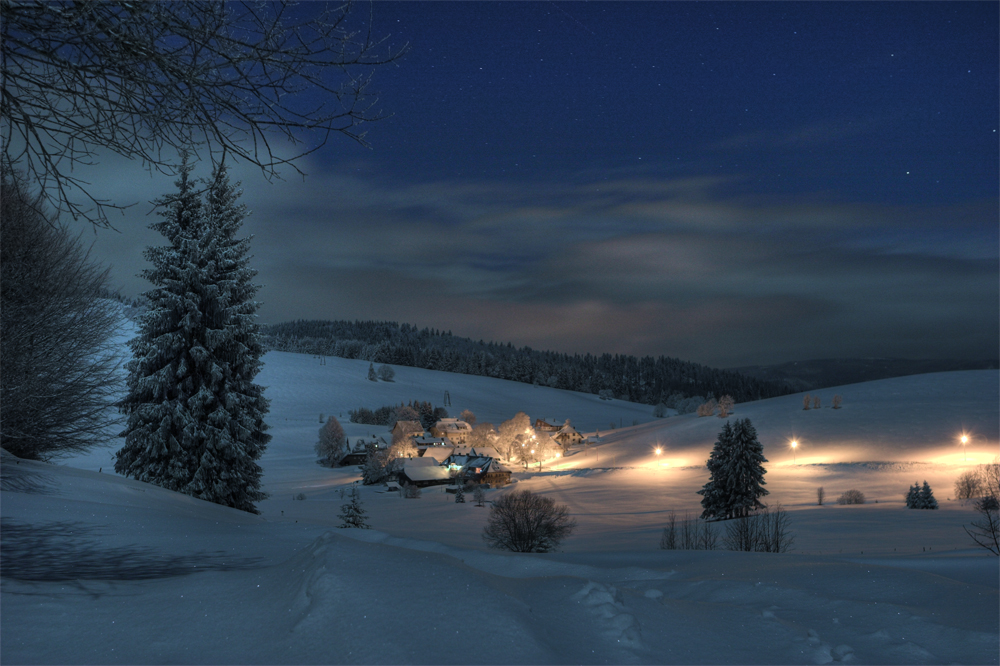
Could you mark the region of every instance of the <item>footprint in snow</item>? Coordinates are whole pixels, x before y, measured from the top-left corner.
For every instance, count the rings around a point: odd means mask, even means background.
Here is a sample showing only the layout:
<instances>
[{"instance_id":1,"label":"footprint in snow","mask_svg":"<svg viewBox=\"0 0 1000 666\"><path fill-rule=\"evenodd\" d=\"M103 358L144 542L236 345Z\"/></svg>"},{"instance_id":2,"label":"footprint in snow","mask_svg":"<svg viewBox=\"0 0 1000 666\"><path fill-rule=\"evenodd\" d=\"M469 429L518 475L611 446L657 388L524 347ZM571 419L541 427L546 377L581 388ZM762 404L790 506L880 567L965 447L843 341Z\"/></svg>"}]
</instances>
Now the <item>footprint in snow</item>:
<instances>
[{"instance_id":1,"label":"footprint in snow","mask_svg":"<svg viewBox=\"0 0 1000 666\"><path fill-rule=\"evenodd\" d=\"M599 625L603 627L603 632L606 637L628 647L639 647L641 643L641 636L639 624L634 615L628 612L623 604L621 592L616 587L590 581L581 589L570 599L588 607L589 611L597 617ZM656 598L648 593L652 590L645 595Z\"/></svg>"}]
</instances>

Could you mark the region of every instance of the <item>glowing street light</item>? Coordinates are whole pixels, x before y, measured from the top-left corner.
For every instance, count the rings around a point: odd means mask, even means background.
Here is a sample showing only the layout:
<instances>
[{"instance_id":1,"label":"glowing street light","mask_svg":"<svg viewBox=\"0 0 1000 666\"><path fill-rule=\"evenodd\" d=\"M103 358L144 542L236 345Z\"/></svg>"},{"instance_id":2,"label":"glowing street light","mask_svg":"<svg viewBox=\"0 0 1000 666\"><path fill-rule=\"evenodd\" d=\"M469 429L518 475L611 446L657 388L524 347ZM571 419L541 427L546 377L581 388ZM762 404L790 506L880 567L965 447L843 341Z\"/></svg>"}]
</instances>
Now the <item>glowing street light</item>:
<instances>
[{"instance_id":1,"label":"glowing street light","mask_svg":"<svg viewBox=\"0 0 1000 666\"><path fill-rule=\"evenodd\" d=\"M793 451L793 464L796 460L796 456L795 455L798 444L797 440L793 439L790 443L791 447Z\"/></svg>"},{"instance_id":2,"label":"glowing street light","mask_svg":"<svg viewBox=\"0 0 1000 666\"><path fill-rule=\"evenodd\" d=\"M966 447L969 438L967 434L963 433L961 436L960 440L963 446L963 458L965 462L967 462Z\"/></svg>"}]
</instances>

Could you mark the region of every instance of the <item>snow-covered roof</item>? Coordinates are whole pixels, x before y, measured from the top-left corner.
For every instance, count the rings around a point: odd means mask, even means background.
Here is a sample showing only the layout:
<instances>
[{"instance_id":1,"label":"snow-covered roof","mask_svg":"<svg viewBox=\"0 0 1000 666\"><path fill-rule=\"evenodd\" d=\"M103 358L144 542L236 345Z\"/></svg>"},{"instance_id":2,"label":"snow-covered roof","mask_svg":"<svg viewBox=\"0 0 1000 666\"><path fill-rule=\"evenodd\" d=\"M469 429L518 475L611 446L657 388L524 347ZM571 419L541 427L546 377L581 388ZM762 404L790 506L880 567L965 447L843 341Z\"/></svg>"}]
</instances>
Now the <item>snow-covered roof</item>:
<instances>
[{"instance_id":1,"label":"snow-covered roof","mask_svg":"<svg viewBox=\"0 0 1000 666\"><path fill-rule=\"evenodd\" d=\"M498 459L501 457L494 447L472 447L472 454L484 457L489 457Z\"/></svg>"},{"instance_id":2,"label":"snow-covered roof","mask_svg":"<svg viewBox=\"0 0 1000 666\"><path fill-rule=\"evenodd\" d=\"M445 431L464 432L471 432L472 428L471 425L464 421L453 418L446 418L438 421L434 427L439 430Z\"/></svg>"},{"instance_id":3,"label":"snow-covered roof","mask_svg":"<svg viewBox=\"0 0 1000 666\"><path fill-rule=\"evenodd\" d=\"M427 466L425 467L406 467L402 473L413 482L421 481L447 480L451 477L448 467L436 466Z\"/></svg>"},{"instance_id":4,"label":"snow-covered roof","mask_svg":"<svg viewBox=\"0 0 1000 666\"><path fill-rule=\"evenodd\" d=\"M413 441L416 446L432 446L447 445L451 443L449 439L442 437L432 437L425 434L414 438Z\"/></svg>"},{"instance_id":5,"label":"snow-covered roof","mask_svg":"<svg viewBox=\"0 0 1000 666\"><path fill-rule=\"evenodd\" d=\"M448 459L452 454L452 447L429 447L423 451L422 459L433 459L439 464Z\"/></svg>"},{"instance_id":6,"label":"snow-covered roof","mask_svg":"<svg viewBox=\"0 0 1000 666\"><path fill-rule=\"evenodd\" d=\"M439 466L441 463L432 457L418 457L416 458L409 458L405 459L403 467L408 470L413 468L424 467Z\"/></svg>"}]
</instances>

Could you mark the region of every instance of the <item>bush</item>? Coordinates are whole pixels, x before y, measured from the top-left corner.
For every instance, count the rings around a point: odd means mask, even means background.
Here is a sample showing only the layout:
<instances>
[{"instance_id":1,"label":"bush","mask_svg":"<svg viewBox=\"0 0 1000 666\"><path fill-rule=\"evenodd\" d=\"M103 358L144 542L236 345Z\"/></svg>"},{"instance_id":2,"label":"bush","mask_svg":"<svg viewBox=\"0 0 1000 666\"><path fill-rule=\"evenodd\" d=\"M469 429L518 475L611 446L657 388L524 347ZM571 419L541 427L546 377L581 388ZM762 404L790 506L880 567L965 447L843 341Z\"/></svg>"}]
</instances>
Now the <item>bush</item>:
<instances>
[{"instance_id":1,"label":"bush","mask_svg":"<svg viewBox=\"0 0 1000 666\"><path fill-rule=\"evenodd\" d=\"M666 412L667 408L664 403L660 402L654 407L653 414L655 418L662 418L666 416Z\"/></svg>"},{"instance_id":2,"label":"bush","mask_svg":"<svg viewBox=\"0 0 1000 666\"><path fill-rule=\"evenodd\" d=\"M598 394L601 400L613 400L613 391L609 389L601 389Z\"/></svg>"},{"instance_id":3,"label":"bush","mask_svg":"<svg viewBox=\"0 0 1000 666\"><path fill-rule=\"evenodd\" d=\"M685 520L678 526L675 512L671 511L668 517L668 522L661 535L660 548L667 550L679 549L684 550L715 550L717 546L717 535L709 522L702 519L691 519L689 514L685 514Z\"/></svg>"},{"instance_id":4,"label":"bush","mask_svg":"<svg viewBox=\"0 0 1000 666\"><path fill-rule=\"evenodd\" d=\"M789 530L789 520L786 512L779 503L773 511L766 507L749 515L729 521L726 525L725 545L728 550L752 552L766 552L783 553L789 550L794 540Z\"/></svg>"},{"instance_id":5,"label":"bush","mask_svg":"<svg viewBox=\"0 0 1000 666\"><path fill-rule=\"evenodd\" d=\"M386 364L383 364L378 367L377 372L377 377L383 381L389 382L393 381L395 374L394 369L390 366Z\"/></svg>"},{"instance_id":6,"label":"bush","mask_svg":"<svg viewBox=\"0 0 1000 666\"><path fill-rule=\"evenodd\" d=\"M851 489L845 492L837 499L837 504L841 505L860 504L865 504L865 495L860 491Z\"/></svg>"},{"instance_id":7,"label":"bush","mask_svg":"<svg viewBox=\"0 0 1000 666\"><path fill-rule=\"evenodd\" d=\"M534 494L526 490L518 490L507 493L493 503L482 537L489 547L517 552L549 552L555 549L561 541L571 534L576 524L568 515L568 508L564 505L557 505L552 499Z\"/></svg>"},{"instance_id":8,"label":"bush","mask_svg":"<svg viewBox=\"0 0 1000 666\"><path fill-rule=\"evenodd\" d=\"M26 184L19 175L4 169L0 178L0 364L0 446L18 457L45 461L61 455L83 451L114 437L108 428L119 421L112 406L113 395L122 383L118 371L120 355L109 340L119 327L118 305L100 296L106 292L107 272L90 261L84 245L42 210L42 198L30 195Z\"/></svg>"},{"instance_id":9,"label":"bush","mask_svg":"<svg viewBox=\"0 0 1000 666\"><path fill-rule=\"evenodd\" d=\"M403 487L403 497L407 499L419 499L422 494L421 489L415 485L409 484Z\"/></svg>"}]
</instances>

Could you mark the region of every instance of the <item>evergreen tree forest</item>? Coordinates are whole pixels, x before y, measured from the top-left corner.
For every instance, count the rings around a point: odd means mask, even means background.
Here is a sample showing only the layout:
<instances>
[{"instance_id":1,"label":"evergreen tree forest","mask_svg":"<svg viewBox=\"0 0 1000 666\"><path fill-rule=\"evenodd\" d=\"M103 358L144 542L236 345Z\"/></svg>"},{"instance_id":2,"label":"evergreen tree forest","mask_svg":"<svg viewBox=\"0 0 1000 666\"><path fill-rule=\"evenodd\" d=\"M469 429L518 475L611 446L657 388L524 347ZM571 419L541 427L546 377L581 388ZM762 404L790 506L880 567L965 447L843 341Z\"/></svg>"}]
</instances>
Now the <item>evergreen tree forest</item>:
<instances>
[{"instance_id":1,"label":"evergreen tree forest","mask_svg":"<svg viewBox=\"0 0 1000 666\"><path fill-rule=\"evenodd\" d=\"M672 407L680 399L696 396L717 397L730 394L738 403L789 394L792 390L776 383L669 357L576 354L542 351L500 343L457 337L448 332L385 321L297 321L262 326L264 344L271 350L322 355L465 374L491 377L594 394L609 390L614 398L652 405L662 403Z\"/></svg>"}]
</instances>

